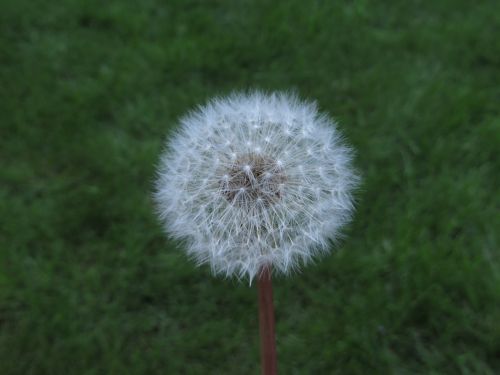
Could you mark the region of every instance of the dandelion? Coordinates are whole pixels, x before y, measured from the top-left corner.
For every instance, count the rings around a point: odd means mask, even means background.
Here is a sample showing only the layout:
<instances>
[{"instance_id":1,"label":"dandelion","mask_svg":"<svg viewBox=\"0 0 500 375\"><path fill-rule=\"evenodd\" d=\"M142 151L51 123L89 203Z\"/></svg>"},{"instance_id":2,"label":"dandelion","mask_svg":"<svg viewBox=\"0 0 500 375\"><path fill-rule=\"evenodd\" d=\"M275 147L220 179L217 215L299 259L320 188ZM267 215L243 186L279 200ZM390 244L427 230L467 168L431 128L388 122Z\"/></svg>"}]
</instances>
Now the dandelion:
<instances>
[{"instance_id":1,"label":"dandelion","mask_svg":"<svg viewBox=\"0 0 500 375\"><path fill-rule=\"evenodd\" d=\"M353 208L352 191L359 180L351 165L352 151L345 144L333 121L325 115L318 112L314 103L300 101L297 97L283 93L267 94L255 92L249 94L234 94L226 98L213 100L182 118L177 132L170 138L160 164L155 196L160 217L172 238L185 240L187 253L199 264L208 263L214 273L247 278L251 282L266 265L275 271L287 274L330 248L329 242L337 239L341 228L350 219Z\"/></svg>"},{"instance_id":2,"label":"dandelion","mask_svg":"<svg viewBox=\"0 0 500 375\"><path fill-rule=\"evenodd\" d=\"M328 251L330 242L339 238L341 228L350 220L353 210L352 193L358 182L358 177L351 165L352 151L344 142L333 121L326 115L318 112L315 104L302 101L295 96L284 93L265 94L260 92L236 93L226 98L213 99L182 118L178 129L168 142L159 167L155 195L159 215L170 237L185 241L187 253L199 264L210 264L213 273L249 279L250 284L258 275L263 374L276 374L276 353L274 341L274 315L272 301L271 272L290 273L320 254Z\"/></svg>"}]
</instances>

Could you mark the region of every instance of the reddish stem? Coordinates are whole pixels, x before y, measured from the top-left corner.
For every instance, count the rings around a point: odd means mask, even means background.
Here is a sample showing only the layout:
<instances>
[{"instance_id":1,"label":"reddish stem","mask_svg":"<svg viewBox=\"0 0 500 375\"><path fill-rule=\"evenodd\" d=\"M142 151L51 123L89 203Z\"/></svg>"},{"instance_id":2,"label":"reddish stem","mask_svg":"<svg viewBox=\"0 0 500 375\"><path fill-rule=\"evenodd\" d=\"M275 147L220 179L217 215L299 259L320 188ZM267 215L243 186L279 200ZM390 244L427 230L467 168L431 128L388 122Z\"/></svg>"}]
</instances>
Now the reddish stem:
<instances>
[{"instance_id":1,"label":"reddish stem","mask_svg":"<svg viewBox=\"0 0 500 375\"><path fill-rule=\"evenodd\" d=\"M271 272L270 267L264 267L261 273L258 281L259 295L259 316L260 326L261 348L261 371L262 375L277 375L277 362L275 338L275 326L272 287Z\"/></svg>"}]
</instances>

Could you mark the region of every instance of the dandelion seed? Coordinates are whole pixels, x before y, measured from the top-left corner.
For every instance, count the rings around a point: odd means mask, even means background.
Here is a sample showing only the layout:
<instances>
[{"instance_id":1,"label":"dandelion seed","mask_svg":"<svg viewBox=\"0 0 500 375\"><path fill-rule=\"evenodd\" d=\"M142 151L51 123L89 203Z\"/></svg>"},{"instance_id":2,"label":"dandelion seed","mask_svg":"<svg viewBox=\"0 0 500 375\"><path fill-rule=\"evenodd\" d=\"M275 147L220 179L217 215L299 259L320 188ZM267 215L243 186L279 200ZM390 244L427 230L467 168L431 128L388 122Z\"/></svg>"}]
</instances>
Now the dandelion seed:
<instances>
[{"instance_id":1,"label":"dandelion seed","mask_svg":"<svg viewBox=\"0 0 500 375\"><path fill-rule=\"evenodd\" d=\"M296 96L280 93L268 94L254 92L249 94L234 94L226 98L214 99L181 119L179 129L168 142L158 170L155 198L160 218L171 237L185 240L188 254L200 264L208 263L214 273L253 280L265 266L277 272L288 273L329 248L329 241L337 238L341 229L350 219L353 209L352 193L358 182L358 177L351 165L352 151L346 146L333 121L317 111L315 104L299 100Z\"/></svg>"}]
</instances>

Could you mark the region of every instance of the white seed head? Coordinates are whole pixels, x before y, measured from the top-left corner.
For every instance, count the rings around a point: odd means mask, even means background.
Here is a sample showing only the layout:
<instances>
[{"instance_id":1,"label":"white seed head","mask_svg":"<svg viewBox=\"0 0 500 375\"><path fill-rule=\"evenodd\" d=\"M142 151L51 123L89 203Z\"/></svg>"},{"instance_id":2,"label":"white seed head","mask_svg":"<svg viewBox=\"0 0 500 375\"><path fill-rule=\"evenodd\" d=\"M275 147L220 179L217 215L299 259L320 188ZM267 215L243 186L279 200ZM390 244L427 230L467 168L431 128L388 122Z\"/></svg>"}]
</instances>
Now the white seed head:
<instances>
[{"instance_id":1,"label":"white seed head","mask_svg":"<svg viewBox=\"0 0 500 375\"><path fill-rule=\"evenodd\" d=\"M338 239L340 229L350 219L353 209L352 191L357 186L359 178L351 166L352 152L344 143L332 119L318 112L315 104L301 101L295 96L283 93L268 94L254 92L249 94L233 94L226 98L214 99L181 119L179 129L169 140L159 166L155 194L158 211L167 232L171 237L185 241L187 252L200 264L209 263L213 272L241 278L247 276L251 282L264 265L271 265L274 270L287 273L310 260L316 255L329 250L329 241Z\"/></svg>"}]
</instances>

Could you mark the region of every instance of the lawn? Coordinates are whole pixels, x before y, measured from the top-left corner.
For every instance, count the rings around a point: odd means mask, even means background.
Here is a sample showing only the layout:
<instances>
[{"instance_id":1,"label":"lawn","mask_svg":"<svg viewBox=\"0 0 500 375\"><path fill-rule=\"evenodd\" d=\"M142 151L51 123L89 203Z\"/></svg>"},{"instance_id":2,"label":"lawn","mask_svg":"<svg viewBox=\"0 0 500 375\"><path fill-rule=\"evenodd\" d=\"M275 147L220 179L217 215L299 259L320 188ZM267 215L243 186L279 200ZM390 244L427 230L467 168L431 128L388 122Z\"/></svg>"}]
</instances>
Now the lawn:
<instances>
[{"instance_id":1,"label":"lawn","mask_svg":"<svg viewBox=\"0 0 500 375\"><path fill-rule=\"evenodd\" d=\"M355 218L332 253L289 278L279 277L274 281L279 369L281 374L500 374L500 192L500 2L455 0L425 1L158 1L51 1L4 0L0 12L0 375L144 374L259 374L259 346L256 286L212 276L208 267L196 268L184 254L180 245L167 240L154 214L151 196L157 161L165 138L182 114L215 95L224 95L236 89L292 90L302 97L317 100L320 109L331 114L357 152L355 163L363 177Z\"/></svg>"}]
</instances>

